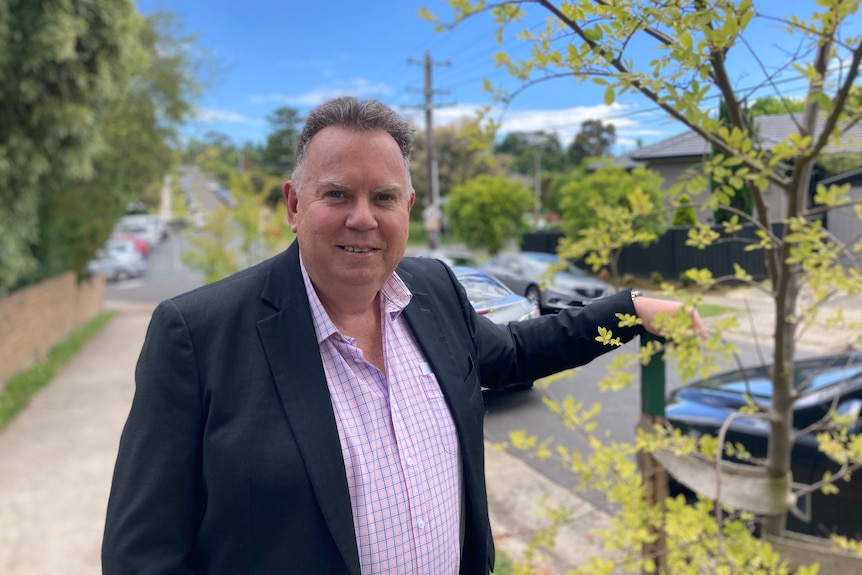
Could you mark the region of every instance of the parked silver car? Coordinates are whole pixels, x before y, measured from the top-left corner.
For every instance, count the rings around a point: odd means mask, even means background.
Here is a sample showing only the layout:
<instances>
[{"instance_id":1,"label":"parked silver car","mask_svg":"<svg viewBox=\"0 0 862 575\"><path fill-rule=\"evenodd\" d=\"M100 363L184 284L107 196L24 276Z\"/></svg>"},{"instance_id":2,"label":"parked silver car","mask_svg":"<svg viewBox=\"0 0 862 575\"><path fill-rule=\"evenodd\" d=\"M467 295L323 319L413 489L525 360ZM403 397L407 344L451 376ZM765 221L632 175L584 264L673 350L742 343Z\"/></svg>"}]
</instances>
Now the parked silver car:
<instances>
[{"instance_id":1,"label":"parked silver car","mask_svg":"<svg viewBox=\"0 0 862 575\"><path fill-rule=\"evenodd\" d=\"M613 287L604 281L589 275L575 266L562 260L555 254L535 252L505 252L493 256L482 269L497 279L517 294L521 294L538 305L542 311L557 311L572 307L581 307L613 293Z\"/></svg>"},{"instance_id":2,"label":"parked silver car","mask_svg":"<svg viewBox=\"0 0 862 575\"><path fill-rule=\"evenodd\" d=\"M456 266L451 269L465 289L469 301L477 313L486 316L496 323L504 324L514 321L519 321L539 316L539 310L536 304L517 294L489 275L477 269L463 266Z\"/></svg>"},{"instance_id":3,"label":"parked silver car","mask_svg":"<svg viewBox=\"0 0 862 575\"><path fill-rule=\"evenodd\" d=\"M477 263L472 254L468 251L442 248L436 249L428 249L420 250L407 255L418 257L424 257L436 259L442 261L451 267L459 266L468 267L476 267Z\"/></svg>"},{"instance_id":4,"label":"parked silver car","mask_svg":"<svg viewBox=\"0 0 862 575\"><path fill-rule=\"evenodd\" d=\"M461 266L454 266L452 270L459 282L464 288L471 305L479 315L484 315L497 324L506 324L516 321L521 321L541 316L537 305L525 298L514 293L508 288L494 278L480 270L471 267ZM533 387L533 382L525 382L510 388L517 390L527 390Z\"/></svg>"},{"instance_id":5,"label":"parked silver car","mask_svg":"<svg viewBox=\"0 0 862 575\"><path fill-rule=\"evenodd\" d=\"M109 239L105 246L97 251L94 259L88 262L88 271L92 274L102 274L107 281L117 281L139 277L144 274L147 268L147 260L131 240L117 239Z\"/></svg>"}]
</instances>

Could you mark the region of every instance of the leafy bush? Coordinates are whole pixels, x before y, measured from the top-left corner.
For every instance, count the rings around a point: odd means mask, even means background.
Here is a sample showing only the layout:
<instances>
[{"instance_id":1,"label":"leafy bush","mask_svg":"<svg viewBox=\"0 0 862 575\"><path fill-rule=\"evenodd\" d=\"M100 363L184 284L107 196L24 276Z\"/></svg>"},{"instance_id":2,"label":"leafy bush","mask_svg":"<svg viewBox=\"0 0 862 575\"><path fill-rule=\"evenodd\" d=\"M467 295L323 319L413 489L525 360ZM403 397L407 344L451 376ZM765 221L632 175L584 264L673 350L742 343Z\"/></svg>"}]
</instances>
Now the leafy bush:
<instances>
[{"instance_id":1,"label":"leafy bush","mask_svg":"<svg viewBox=\"0 0 862 575\"><path fill-rule=\"evenodd\" d=\"M487 175L479 175L454 188L448 197L446 212L454 232L459 237L471 248L485 248L492 254L500 251L507 240L519 240L521 235L527 228L525 216L533 206L534 200L532 192L521 182L503 177Z\"/></svg>"},{"instance_id":2,"label":"leafy bush","mask_svg":"<svg viewBox=\"0 0 862 575\"><path fill-rule=\"evenodd\" d=\"M697 225L698 221L696 213L694 208L691 204L690 197L686 194L682 194L679 199L679 205L674 212L672 218L671 225L678 227L685 227Z\"/></svg>"}]
</instances>

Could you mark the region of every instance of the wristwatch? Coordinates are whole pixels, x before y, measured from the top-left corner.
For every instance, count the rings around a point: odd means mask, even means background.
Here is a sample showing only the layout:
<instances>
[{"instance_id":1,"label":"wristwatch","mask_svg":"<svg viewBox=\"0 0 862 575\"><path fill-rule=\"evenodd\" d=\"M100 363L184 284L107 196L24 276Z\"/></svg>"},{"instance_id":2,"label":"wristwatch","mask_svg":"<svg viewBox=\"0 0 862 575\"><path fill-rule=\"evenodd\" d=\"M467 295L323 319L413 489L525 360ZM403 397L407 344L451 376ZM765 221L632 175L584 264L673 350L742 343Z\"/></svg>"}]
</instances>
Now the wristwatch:
<instances>
[{"instance_id":1,"label":"wristwatch","mask_svg":"<svg viewBox=\"0 0 862 575\"><path fill-rule=\"evenodd\" d=\"M632 289L630 293L631 293L631 297L633 301L636 297L640 297L643 295L642 291L634 289Z\"/></svg>"}]
</instances>

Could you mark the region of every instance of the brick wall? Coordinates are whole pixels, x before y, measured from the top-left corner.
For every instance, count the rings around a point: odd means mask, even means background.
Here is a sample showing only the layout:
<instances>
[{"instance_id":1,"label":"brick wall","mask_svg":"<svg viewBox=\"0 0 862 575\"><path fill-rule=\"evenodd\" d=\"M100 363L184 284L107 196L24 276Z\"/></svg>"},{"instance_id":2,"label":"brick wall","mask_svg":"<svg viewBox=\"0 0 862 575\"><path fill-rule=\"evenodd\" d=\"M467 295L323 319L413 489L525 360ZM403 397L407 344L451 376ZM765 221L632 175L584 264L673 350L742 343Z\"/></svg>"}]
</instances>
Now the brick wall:
<instances>
[{"instance_id":1,"label":"brick wall","mask_svg":"<svg viewBox=\"0 0 862 575\"><path fill-rule=\"evenodd\" d=\"M0 388L15 374L30 367L45 358L50 349L84 324L102 309L104 294L104 282L100 275L78 285L74 273L69 272L57 277L20 290L0 299Z\"/></svg>"}]
</instances>

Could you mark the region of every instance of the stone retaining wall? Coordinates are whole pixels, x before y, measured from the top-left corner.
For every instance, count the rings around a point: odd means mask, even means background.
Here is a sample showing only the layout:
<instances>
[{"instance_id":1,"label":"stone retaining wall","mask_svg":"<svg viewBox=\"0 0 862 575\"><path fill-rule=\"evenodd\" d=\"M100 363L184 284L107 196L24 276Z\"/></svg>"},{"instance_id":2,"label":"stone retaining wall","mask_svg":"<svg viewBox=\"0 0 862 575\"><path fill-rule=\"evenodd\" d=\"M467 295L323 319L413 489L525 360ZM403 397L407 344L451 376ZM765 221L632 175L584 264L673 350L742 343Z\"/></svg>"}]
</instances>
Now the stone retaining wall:
<instances>
[{"instance_id":1,"label":"stone retaining wall","mask_svg":"<svg viewBox=\"0 0 862 575\"><path fill-rule=\"evenodd\" d=\"M59 276L22 289L0 299L0 389L15 374L32 366L45 358L49 350L79 328L102 309L104 297L104 281L100 275L78 284L74 272L68 272Z\"/></svg>"}]
</instances>

